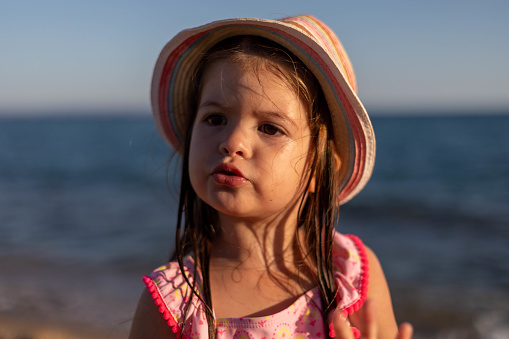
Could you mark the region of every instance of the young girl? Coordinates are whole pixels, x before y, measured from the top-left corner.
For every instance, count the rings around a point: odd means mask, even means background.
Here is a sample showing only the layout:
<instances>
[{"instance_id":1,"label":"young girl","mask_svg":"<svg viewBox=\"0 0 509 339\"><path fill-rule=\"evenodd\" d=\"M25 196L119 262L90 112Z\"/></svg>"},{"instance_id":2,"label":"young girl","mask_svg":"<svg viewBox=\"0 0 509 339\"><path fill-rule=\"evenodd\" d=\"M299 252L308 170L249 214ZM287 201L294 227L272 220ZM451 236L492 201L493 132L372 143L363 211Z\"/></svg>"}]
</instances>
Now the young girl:
<instances>
[{"instance_id":1,"label":"young girl","mask_svg":"<svg viewBox=\"0 0 509 339\"><path fill-rule=\"evenodd\" d=\"M356 94L354 74L347 56L335 34L320 21L309 15L276 20L242 19L224 20L181 32L165 46L156 64L152 87L152 103L157 127L162 137L182 155L182 172L175 252L171 262L143 278L147 288L140 301L129 338L354 338L410 338L412 329L406 324L398 331L385 278L375 255L357 237L343 235L335 231L339 207L359 192L369 179L374 165L375 141L370 121Z\"/></svg>"}]
</instances>

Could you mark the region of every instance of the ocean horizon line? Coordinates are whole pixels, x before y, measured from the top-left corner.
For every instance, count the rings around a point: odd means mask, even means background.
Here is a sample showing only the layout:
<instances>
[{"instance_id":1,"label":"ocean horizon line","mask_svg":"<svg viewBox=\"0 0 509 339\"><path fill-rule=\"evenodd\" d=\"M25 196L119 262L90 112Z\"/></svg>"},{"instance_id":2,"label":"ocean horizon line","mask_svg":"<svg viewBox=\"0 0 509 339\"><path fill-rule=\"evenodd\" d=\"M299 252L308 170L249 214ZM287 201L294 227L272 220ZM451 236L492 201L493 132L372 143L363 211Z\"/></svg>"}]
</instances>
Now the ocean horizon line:
<instances>
[{"instance_id":1,"label":"ocean horizon line","mask_svg":"<svg viewBox=\"0 0 509 339\"><path fill-rule=\"evenodd\" d=\"M139 118L151 118L152 114L149 109L142 109L138 110L52 110L30 111L4 111L0 110L0 120L14 120L63 119L90 119L94 119ZM441 117L478 117L501 116L509 116L509 107L505 108L473 109L458 109L458 108L444 109L367 109L371 118L398 117L396 118Z\"/></svg>"}]
</instances>

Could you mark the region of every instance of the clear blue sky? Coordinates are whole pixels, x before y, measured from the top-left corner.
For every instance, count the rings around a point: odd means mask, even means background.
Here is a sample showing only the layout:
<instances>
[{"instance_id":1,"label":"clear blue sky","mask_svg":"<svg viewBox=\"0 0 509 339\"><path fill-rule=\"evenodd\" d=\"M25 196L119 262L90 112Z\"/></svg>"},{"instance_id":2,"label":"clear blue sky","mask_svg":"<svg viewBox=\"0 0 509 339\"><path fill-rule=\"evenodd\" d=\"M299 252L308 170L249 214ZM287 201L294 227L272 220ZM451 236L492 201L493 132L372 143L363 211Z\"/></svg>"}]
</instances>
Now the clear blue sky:
<instances>
[{"instance_id":1,"label":"clear blue sky","mask_svg":"<svg viewBox=\"0 0 509 339\"><path fill-rule=\"evenodd\" d=\"M0 5L0 114L31 114L118 111L149 113L149 87L153 65L163 45L181 29L228 17L259 17L272 19L304 13L313 14L329 25L341 39L352 61L357 75L360 97L369 111L452 110L509 110L509 1L433 1L339 1L276 1L216 1L178 0L120 1L25 0L21 1L3 1Z\"/></svg>"}]
</instances>

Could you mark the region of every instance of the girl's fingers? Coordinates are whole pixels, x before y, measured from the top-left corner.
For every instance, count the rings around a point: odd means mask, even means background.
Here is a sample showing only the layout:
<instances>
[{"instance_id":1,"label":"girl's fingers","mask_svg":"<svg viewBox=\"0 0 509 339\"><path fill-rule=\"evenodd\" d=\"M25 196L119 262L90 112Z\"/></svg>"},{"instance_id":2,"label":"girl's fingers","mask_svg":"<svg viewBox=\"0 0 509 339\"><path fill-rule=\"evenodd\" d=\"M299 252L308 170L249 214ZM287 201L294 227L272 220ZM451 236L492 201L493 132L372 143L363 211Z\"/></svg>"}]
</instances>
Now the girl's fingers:
<instances>
[{"instance_id":1,"label":"girl's fingers","mask_svg":"<svg viewBox=\"0 0 509 339\"><path fill-rule=\"evenodd\" d=\"M375 305L371 300L367 300L364 305L363 310L364 314L363 315L363 323L361 324L361 328L363 336L368 339L373 339L377 338L376 314Z\"/></svg>"},{"instance_id":2,"label":"girl's fingers","mask_svg":"<svg viewBox=\"0 0 509 339\"><path fill-rule=\"evenodd\" d=\"M413 328L411 324L409 323L402 323L399 328L399 331L396 339L411 339L413 334Z\"/></svg>"},{"instance_id":3,"label":"girl's fingers","mask_svg":"<svg viewBox=\"0 0 509 339\"><path fill-rule=\"evenodd\" d=\"M333 326L335 333L335 339L354 339L352 332L347 323L341 316L341 312L337 311L333 313Z\"/></svg>"}]
</instances>

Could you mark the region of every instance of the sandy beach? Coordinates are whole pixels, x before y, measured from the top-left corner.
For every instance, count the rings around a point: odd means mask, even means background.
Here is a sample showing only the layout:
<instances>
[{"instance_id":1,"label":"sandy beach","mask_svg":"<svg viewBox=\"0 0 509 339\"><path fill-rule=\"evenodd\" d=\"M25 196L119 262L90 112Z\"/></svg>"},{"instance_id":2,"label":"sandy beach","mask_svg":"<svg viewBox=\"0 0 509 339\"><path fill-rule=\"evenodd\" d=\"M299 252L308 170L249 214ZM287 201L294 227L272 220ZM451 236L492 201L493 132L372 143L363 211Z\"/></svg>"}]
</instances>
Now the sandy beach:
<instances>
[{"instance_id":1,"label":"sandy beach","mask_svg":"<svg viewBox=\"0 0 509 339\"><path fill-rule=\"evenodd\" d=\"M63 323L59 323L48 321L44 321L22 317L18 317L10 315L0 314L0 339L88 339L92 338L99 339L118 339L127 337L130 323L120 324L114 328L108 329L83 324Z\"/></svg>"}]
</instances>

